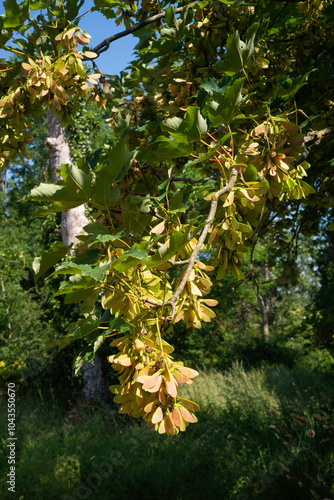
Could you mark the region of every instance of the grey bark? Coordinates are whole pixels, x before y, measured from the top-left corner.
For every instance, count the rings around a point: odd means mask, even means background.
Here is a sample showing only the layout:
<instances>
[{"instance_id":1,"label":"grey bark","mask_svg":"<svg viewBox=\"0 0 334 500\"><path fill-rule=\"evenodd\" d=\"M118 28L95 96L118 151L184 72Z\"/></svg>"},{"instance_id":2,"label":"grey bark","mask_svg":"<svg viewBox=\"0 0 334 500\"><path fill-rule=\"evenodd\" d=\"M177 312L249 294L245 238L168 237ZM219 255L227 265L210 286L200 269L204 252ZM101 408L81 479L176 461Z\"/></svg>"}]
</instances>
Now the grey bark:
<instances>
[{"instance_id":1,"label":"grey bark","mask_svg":"<svg viewBox=\"0 0 334 500\"><path fill-rule=\"evenodd\" d=\"M49 149L50 165L53 183L55 183L63 178L56 172L62 164L72 163L69 145L66 139L66 130L61 125L57 116L52 113L47 107L47 115L49 136L45 142ZM103 376L102 369L102 361L97 352L94 359L94 366L87 362L82 366L83 376L85 384L84 389L84 396L86 400L94 398L102 402L106 401L110 394L107 383ZM75 245L77 242L76 236L82 233L83 227L89 223L85 213L85 205L83 205L62 212L61 225L62 239L64 244L68 245L72 243Z\"/></svg>"},{"instance_id":2,"label":"grey bark","mask_svg":"<svg viewBox=\"0 0 334 500\"><path fill-rule=\"evenodd\" d=\"M47 108L47 113L49 137L47 138L46 143L49 149L50 165L53 183L58 182L62 177L56 172L62 164L72 163L71 159L70 150L66 137L65 128L61 127L58 117L50 112L49 108ZM77 242L76 236L82 233L82 228L89 223L89 222L85 214L85 205L79 206L62 212L61 221L61 230L63 243L66 245Z\"/></svg>"}]
</instances>

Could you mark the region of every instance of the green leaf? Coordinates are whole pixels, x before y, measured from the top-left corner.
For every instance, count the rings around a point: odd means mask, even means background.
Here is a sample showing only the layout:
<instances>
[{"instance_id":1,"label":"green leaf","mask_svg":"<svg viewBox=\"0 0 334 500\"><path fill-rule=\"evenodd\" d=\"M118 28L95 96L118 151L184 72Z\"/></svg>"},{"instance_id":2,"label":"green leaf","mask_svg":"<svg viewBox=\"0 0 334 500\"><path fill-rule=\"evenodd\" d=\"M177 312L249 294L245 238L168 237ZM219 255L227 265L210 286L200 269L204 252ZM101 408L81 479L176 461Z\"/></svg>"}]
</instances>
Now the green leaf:
<instances>
[{"instance_id":1,"label":"green leaf","mask_svg":"<svg viewBox=\"0 0 334 500\"><path fill-rule=\"evenodd\" d=\"M95 266L94 268L87 264L78 264L74 262L70 262L63 265L57 268L55 272L51 275L68 274L78 274L84 276L89 276L97 281L101 281L104 275L105 271L110 268L110 264L106 264L101 266Z\"/></svg>"},{"instance_id":2,"label":"green leaf","mask_svg":"<svg viewBox=\"0 0 334 500\"><path fill-rule=\"evenodd\" d=\"M231 122L238 111L240 107L245 101L241 93L245 79L245 78L238 79L231 85L226 89L223 100L220 104L215 101L208 102L203 110L203 113L207 114L208 117L213 126L217 127L223 123L227 124Z\"/></svg>"},{"instance_id":3,"label":"green leaf","mask_svg":"<svg viewBox=\"0 0 334 500\"><path fill-rule=\"evenodd\" d=\"M29 195L24 198L24 200L29 200L52 203L48 208L42 207L35 212L34 216L38 216L70 209L88 202L91 195L91 173L87 174L76 166L68 164L63 164L60 169L60 172L63 178L60 184L41 184L32 190Z\"/></svg>"},{"instance_id":4,"label":"green leaf","mask_svg":"<svg viewBox=\"0 0 334 500\"><path fill-rule=\"evenodd\" d=\"M103 151L103 149L101 148L97 149L99 150L94 151L94 153L86 155L86 161L88 162L91 169L95 169L95 168L98 163L100 159L101 154Z\"/></svg>"},{"instance_id":5,"label":"green leaf","mask_svg":"<svg viewBox=\"0 0 334 500\"><path fill-rule=\"evenodd\" d=\"M89 345L90 346L87 346L78 354L73 363L73 373L76 377L85 362L88 362L94 365L94 360L95 354L93 350L93 346Z\"/></svg>"},{"instance_id":6,"label":"green leaf","mask_svg":"<svg viewBox=\"0 0 334 500\"><path fill-rule=\"evenodd\" d=\"M137 266L140 261L144 261L145 262L149 260L147 252L138 248L138 245L134 245L131 249L123 254L120 258L116 259L111 263L111 267L115 269L116 271L123 272L133 267Z\"/></svg>"},{"instance_id":7,"label":"green leaf","mask_svg":"<svg viewBox=\"0 0 334 500\"><path fill-rule=\"evenodd\" d=\"M240 42L244 45L244 42L241 42L238 31L237 31L229 36L226 42L226 58L217 62L214 68L219 72L224 73L232 76L241 71L243 64Z\"/></svg>"},{"instance_id":8,"label":"green leaf","mask_svg":"<svg viewBox=\"0 0 334 500\"><path fill-rule=\"evenodd\" d=\"M176 141L180 142L185 141L183 142L187 141L187 136L184 132L185 127L185 123L183 119L179 117L173 117L165 120L164 121L160 126L163 131L165 131L169 132Z\"/></svg>"},{"instance_id":9,"label":"green leaf","mask_svg":"<svg viewBox=\"0 0 334 500\"><path fill-rule=\"evenodd\" d=\"M89 321L85 318L78 321L75 328L70 334L63 337L59 339L56 339L50 342L46 345L45 350L48 350L54 346L58 346L62 349L67 345L72 342L76 340L87 336L96 330L100 324L100 320Z\"/></svg>"},{"instance_id":10,"label":"green leaf","mask_svg":"<svg viewBox=\"0 0 334 500\"><path fill-rule=\"evenodd\" d=\"M101 266L96 266L96 267L90 270L85 271L83 274L89 276L97 281L102 281L106 271L108 271L110 268L110 264L106 264Z\"/></svg>"},{"instance_id":11,"label":"green leaf","mask_svg":"<svg viewBox=\"0 0 334 500\"><path fill-rule=\"evenodd\" d=\"M99 235L109 235L109 229L108 227L103 225L103 224L98 223L94 222L96 223L91 223L83 227L83 230L89 234L93 234L94 237L97 237Z\"/></svg>"},{"instance_id":12,"label":"green leaf","mask_svg":"<svg viewBox=\"0 0 334 500\"><path fill-rule=\"evenodd\" d=\"M63 164L60 168L60 173L62 176L66 185L69 189L75 187L77 194L80 192L80 195L87 200L91 197L91 187L92 175L90 172L86 173L73 164Z\"/></svg>"},{"instance_id":13,"label":"green leaf","mask_svg":"<svg viewBox=\"0 0 334 500\"><path fill-rule=\"evenodd\" d=\"M101 251L102 250L94 248L96 249L89 249L85 252L82 254L77 255L76 260L76 262L83 264L89 264L87 265L95 264L101 255Z\"/></svg>"},{"instance_id":14,"label":"green leaf","mask_svg":"<svg viewBox=\"0 0 334 500\"><path fill-rule=\"evenodd\" d=\"M78 15L80 9L83 5L85 1L86 0L66 0L64 2L66 14L66 17L67 21L71 21L75 19Z\"/></svg>"},{"instance_id":15,"label":"green leaf","mask_svg":"<svg viewBox=\"0 0 334 500\"><path fill-rule=\"evenodd\" d=\"M255 48L254 41L258 27L258 23L254 23L249 29L247 33L246 42L243 42L240 38L238 31L228 37L226 44L226 51L227 53L226 58L216 63L215 68L218 72L222 72L232 76L244 69L247 65L253 55Z\"/></svg>"},{"instance_id":16,"label":"green leaf","mask_svg":"<svg viewBox=\"0 0 334 500\"><path fill-rule=\"evenodd\" d=\"M109 326L108 331L107 329L108 334L115 330L116 330L121 334L131 330L133 326L125 320L119 316L118 317L113 319L109 324Z\"/></svg>"},{"instance_id":17,"label":"green leaf","mask_svg":"<svg viewBox=\"0 0 334 500\"><path fill-rule=\"evenodd\" d=\"M88 276L77 275L76 281L73 280L69 282L62 284L59 290L53 294L53 298L54 297L62 295L66 295L65 300L65 304L72 303L78 303L94 296L98 293L100 287L96 288L96 284L95 280ZM71 279L75 277L74 275Z\"/></svg>"},{"instance_id":18,"label":"green leaf","mask_svg":"<svg viewBox=\"0 0 334 500\"><path fill-rule=\"evenodd\" d=\"M202 110L209 97L212 98L209 100L216 101L218 104L223 102L225 90L233 83L233 77L229 76L225 76L221 82L213 78L207 78L201 83L199 92L196 95L198 104ZM214 123L210 122L212 125Z\"/></svg>"},{"instance_id":19,"label":"green leaf","mask_svg":"<svg viewBox=\"0 0 334 500\"><path fill-rule=\"evenodd\" d=\"M77 274L81 275L83 272L84 267L85 269L85 265L79 265L73 262L69 262L62 265L58 267L57 268L52 275L53 276L63 274L71 274L69 275ZM86 268L91 269L93 269L88 265L86 265Z\"/></svg>"},{"instance_id":20,"label":"green leaf","mask_svg":"<svg viewBox=\"0 0 334 500\"><path fill-rule=\"evenodd\" d=\"M164 121L161 125L161 129L170 133L175 140L180 141L195 141L201 139L201 137L205 136L208 131L208 123L206 119L202 116L199 108L192 106L188 106L186 116L184 120L178 117L170 118Z\"/></svg>"},{"instance_id":21,"label":"green leaf","mask_svg":"<svg viewBox=\"0 0 334 500\"><path fill-rule=\"evenodd\" d=\"M29 4L30 10L34 11L35 10L45 9L51 5L53 0L30 0Z\"/></svg>"},{"instance_id":22,"label":"green leaf","mask_svg":"<svg viewBox=\"0 0 334 500\"><path fill-rule=\"evenodd\" d=\"M92 199L91 200L93 204L99 208L105 208L110 206L114 206L118 203L120 196L120 186L116 185L112 189L110 179L106 171L103 170L98 173L97 179L93 187Z\"/></svg>"},{"instance_id":23,"label":"green leaf","mask_svg":"<svg viewBox=\"0 0 334 500\"><path fill-rule=\"evenodd\" d=\"M0 17L0 45L4 46L7 42L7 41L11 39L12 35L12 30L7 30L3 29L3 25L5 16L3 15L1 16Z\"/></svg>"},{"instance_id":24,"label":"green leaf","mask_svg":"<svg viewBox=\"0 0 334 500\"><path fill-rule=\"evenodd\" d=\"M175 14L176 8L173 6L169 6L171 7L167 7L165 11L165 20L168 27L172 27L175 18Z\"/></svg>"},{"instance_id":25,"label":"green leaf","mask_svg":"<svg viewBox=\"0 0 334 500\"><path fill-rule=\"evenodd\" d=\"M254 53L255 49L255 45L254 43L257 32L259 25L258 23L254 23L248 30L247 33L246 42L246 46L243 51L242 54L244 65L245 66L246 66L252 57Z\"/></svg>"},{"instance_id":26,"label":"green leaf","mask_svg":"<svg viewBox=\"0 0 334 500\"><path fill-rule=\"evenodd\" d=\"M207 78L203 80L200 85L200 88L204 89L206 92L212 96L215 92L220 93L221 88L220 90L219 82L217 79L213 78ZM232 80L231 76L230 78L229 76L230 80Z\"/></svg>"},{"instance_id":27,"label":"green leaf","mask_svg":"<svg viewBox=\"0 0 334 500\"><path fill-rule=\"evenodd\" d=\"M223 105L219 105L218 111L224 120L225 123L229 123L231 121L238 110L243 100L241 93L242 88L245 80L245 78L242 78L235 81L225 92Z\"/></svg>"},{"instance_id":28,"label":"green leaf","mask_svg":"<svg viewBox=\"0 0 334 500\"><path fill-rule=\"evenodd\" d=\"M199 108L192 106L187 107L187 112L185 120L185 132L189 140L195 141L200 139L207 134L208 130L208 123L206 119L202 116Z\"/></svg>"},{"instance_id":29,"label":"green leaf","mask_svg":"<svg viewBox=\"0 0 334 500\"><path fill-rule=\"evenodd\" d=\"M284 83L288 84L289 88L287 89L281 87L278 91L277 95L282 98L285 99L289 99L295 95L299 90L301 88L308 83L308 79L309 75L316 69L314 69L299 77L292 79L294 78L287 78Z\"/></svg>"},{"instance_id":30,"label":"green leaf","mask_svg":"<svg viewBox=\"0 0 334 500\"><path fill-rule=\"evenodd\" d=\"M188 225L179 230L174 232L171 236L169 242L169 247L162 244L158 243L158 249L152 257L149 262L146 263L146 266L150 269L158 265L160 265L166 262L174 256L181 250L185 247L191 238L190 233L192 226Z\"/></svg>"},{"instance_id":31,"label":"green leaf","mask_svg":"<svg viewBox=\"0 0 334 500\"><path fill-rule=\"evenodd\" d=\"M112 235L108 234L99 235L96 237L96 241L100 242L105 243L112 241L115 241L124 237L125 235L126 234L122 231Z\"/></svg>"},{"instance_id":32,"label":"green leaf","mask_svg":"<svg viewBox=\"0 0 334 500\"><path fill-rule=\"evenodd\" d=\"M181 157L186 157L190 155L193 150L193 147L191 143L181 143L176 141L168 140L163 141L157 141L150 147L142 151L139 155L139 159L149 161L156 162L160 162L166 160L170 160Z\"/></svg>"},{"instance_id":33,"label":"green leaf","mask_svg":"<svg viewBox=\"0 0 334 500\"><path fill-rule=\"evenodd\" d=\"M52 267L70 251L71 246L66 246L61 242L57 242L52 244L51 248L47 251L43 251L40 257L36 257L33 262L32 266L35 273L35 284L42 274L43 274Z\"/></svg>"},{"instance_id":34,"label":"green leaf","mask_svg":"<svg viewBox=\"0 0 334 500\"><path fill-rule=\"evenodd\" d=\"M108 155L108 159L107 163L102 167L111 181L114 182L119 180L125 175L136 155L136 151L129 151L126 144L126 134L123 133L117 143L109 150Z\"/></svg>"},{"instance_id":35,"label":"green leaf","mask_svg":"<svg viewBox=\"0 0 334 500\"><path fill-rule=\"evenodd\" d=\"M10 28L14 28L23 25L28 18L29 14L29 2L23 2L19 4L14 0L6 0L2 3L5 9L5 16L3 19L3 29Z\"/></svg>"}]
</instances>

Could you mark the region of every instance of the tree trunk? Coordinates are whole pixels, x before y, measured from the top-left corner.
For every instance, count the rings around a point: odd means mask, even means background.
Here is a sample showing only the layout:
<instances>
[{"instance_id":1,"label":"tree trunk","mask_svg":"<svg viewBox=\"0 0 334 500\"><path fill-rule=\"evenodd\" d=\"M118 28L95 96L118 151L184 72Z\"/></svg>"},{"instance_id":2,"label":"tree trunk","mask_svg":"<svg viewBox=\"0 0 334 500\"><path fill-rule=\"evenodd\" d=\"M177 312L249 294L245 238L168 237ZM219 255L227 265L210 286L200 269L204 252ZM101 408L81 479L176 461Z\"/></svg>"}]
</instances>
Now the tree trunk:
<instances>
[{"instance_id":1,"label":"tree trunk","mask_svg":"<svg viewBox=\"0 0 334 500\"><path fill-rule=\"evenodd\" d=\"M84 387L84 396L86 400L94 399L102 403L106 403L112 399L108 384L103 374L103 363L102 358L97 352L94 357L94 365L87 362L85 362L82 368L83 372L83 376L85 384Z\"/></svg>"},{"instance_id":2,"label":"tree trunk","mask_svg":"<svg viewBox=\"0 0 334 500\"><path fill-rule=\"evenodd\" d=\"M262 330L265 341L268 342L269 340L269 317L272 304L272 297L270 288L267 288L264 296L260 295L259 287L257 287L257 299L261 302L261 307L260 311L262 315ZM264 276L264 282L269 284L270 278L270 272L268 264L266 263L263 268Z\"/></svg>"},{"instance_id":3,"label":"tree trunk","mask_svg":"<svg viewBox=\"0 0 334 500\"><path fill-rule=\"evenodd\" d=\"M49 136L45 142L49 149L50 161L50 166L53 182L55 183L61 179L61 176L56 172L62 164L72 163L71 161L70 150L66 137L65 129L61 125L58 117L50 112L49 108L47 108L48 130ZM89 222L85 214L85 205L79 206L62 212L61 225L62 240L65 245L74 244L77 242L76 237L82 232L82 228L89 223Z\"/></svg>"},{"instance_id":4,"label":"tree trunk","mask_svg":"<svg viewBox=\"0 0 334 500\"><path fill-rule=\"evenodd\" d=\"M49 149L50 165L53 183L61 180L61 176L56 172L62 164L72 163L71 158L69 145L66 139L66 133L65 128L61 127L58 117L47 108L47 115L49 136L45 142ZM105 402L109 393L108 385L105 380L102 373L102 361L100 356L96 354L94 360L94 366L87 362L85 362L82 368L83 372L83 377L85 382L84 395L86 399L95 398L101 402ZM76 236L82 233L83 227L89 223L85 213L85 204L62 212L61 225L62 240L65 245L76 244L77 242Z\"/></svg>"},{"instance_id":5,"label":"tree trunk","mask_svg":"<svg viewBox=\"0 0 334 500\"><path fill-rule=\"evenodd\" d=\"M269 288L267 288L263 301L262 306L262 322L263 334L266 341L270 340L269 339L269 316L271 305L271 293ZM267 262L264 267L264 278L266 283L268 283L270 279L270 273L269 268Z\"/></svg>"}]
</instances>

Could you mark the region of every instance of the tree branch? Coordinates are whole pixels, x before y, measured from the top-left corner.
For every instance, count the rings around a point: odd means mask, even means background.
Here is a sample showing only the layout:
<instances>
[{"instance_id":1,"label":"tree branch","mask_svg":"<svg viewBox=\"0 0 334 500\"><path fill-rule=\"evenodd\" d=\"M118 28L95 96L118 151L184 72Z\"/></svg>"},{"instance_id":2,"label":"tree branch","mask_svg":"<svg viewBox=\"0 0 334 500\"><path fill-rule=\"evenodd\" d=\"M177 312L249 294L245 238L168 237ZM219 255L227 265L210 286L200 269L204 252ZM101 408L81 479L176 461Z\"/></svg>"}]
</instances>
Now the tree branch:
<instances>
[{"instance_id":1,"label":"tree branch","mask_svg":"<svg viewBox=\"0 0 334 500\"><path fill-rule=\"evenodd\" d=\"M214 193L212 197L210 210L204 227L200 236L197 244L189 260L188 266L184 275L179 285L173 295L171 299L163 305L170 305L172 308L172 313L171 317L173 318L176 312L175 303L185 287L195 263L196 257L202 246L215 216L218 204L219 199L223 194L228 193L232 190L236 182L237 178L237 172L233 167L229 183L225 187Z\"/></svg>"},{"instance_id":2,"label":"tree branch","mask_svg":"<svg viewBox=\"0 0 334 500\"><path fill-rule=\"evenodd\" d=\"M323 129L318 131L310 130L305 137L304 142L305 143L315 140L315 145L319 145L323 138L329 135L333 135L334 133L334 129L330 127L327 127Z\"/></svg>"},{"instance_id":3,"label":"tree branch","mask_svg":"<svg viewBox=\"0 0 334 500\"><path fill-rule=\"evenodd\" d=\"M327 127L318 131L310 130L306 135L304 139L304 144L301 146L303 150L299 157L293 163L294 166L297 166L306 160L311 151L307 150L305 145L309 142L314 141L314 146L320 146L321 142L326 138L327 141L330 141L334 136L334 129L330 127Z\"/></svg>"},{"instance_id":4,"label":"tree branch","mask_svg":"<svg viewBox=\"0 0 334 500\"><path fill-rule=\"evenodd\" d=\"M97 54L97 58L102 52L107 51L111 43L136 31L165 17L167 11L162 11L161 13L154 15L135 25L106 39L94 48L91 50ZM186 6L180 7L175 10L175 13L179 13L183 11L187 7L191 7L196 5L201 2L198 0Z\"/></svg>"}]
</instances>

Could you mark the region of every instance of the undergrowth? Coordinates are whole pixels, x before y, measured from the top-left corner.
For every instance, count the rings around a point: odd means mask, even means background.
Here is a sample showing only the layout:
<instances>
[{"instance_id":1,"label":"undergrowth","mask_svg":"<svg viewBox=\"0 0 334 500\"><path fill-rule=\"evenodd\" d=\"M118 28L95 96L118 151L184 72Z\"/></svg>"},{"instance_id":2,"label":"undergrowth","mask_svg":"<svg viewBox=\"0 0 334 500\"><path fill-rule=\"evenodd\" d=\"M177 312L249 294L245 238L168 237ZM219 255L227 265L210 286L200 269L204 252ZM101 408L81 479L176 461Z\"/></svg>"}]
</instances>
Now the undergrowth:
<instances>
[{"instance_id":1,"label":"undergrowth","mask_svg":"<svg viewBox=\"0 0 334 500\"><path fill-rule=\"evenodd\" d=\"M201 411L197 413L199 422L175 437L160 436L148 429L140 421L132 421L118 414L114 406L102 408L77 401L69 411L59 407L56 402L47 404L36 397L17 402L16 496L7 490L6 476L8 472L6 440L6 414L3 407L0 418L2 455L0 493L2 499L71 500L85 499L112 500L156 500L160 499L189 500L219 499L226 500L270 499L275 500L322 500L334 497L334 442L333 383L307 371L276 366L245 371L241 364L234 364L230 371L223 373L208 371L201 374L193 385L185 387L183 395L200 403Z\"/></svg>"}]
</instances>

